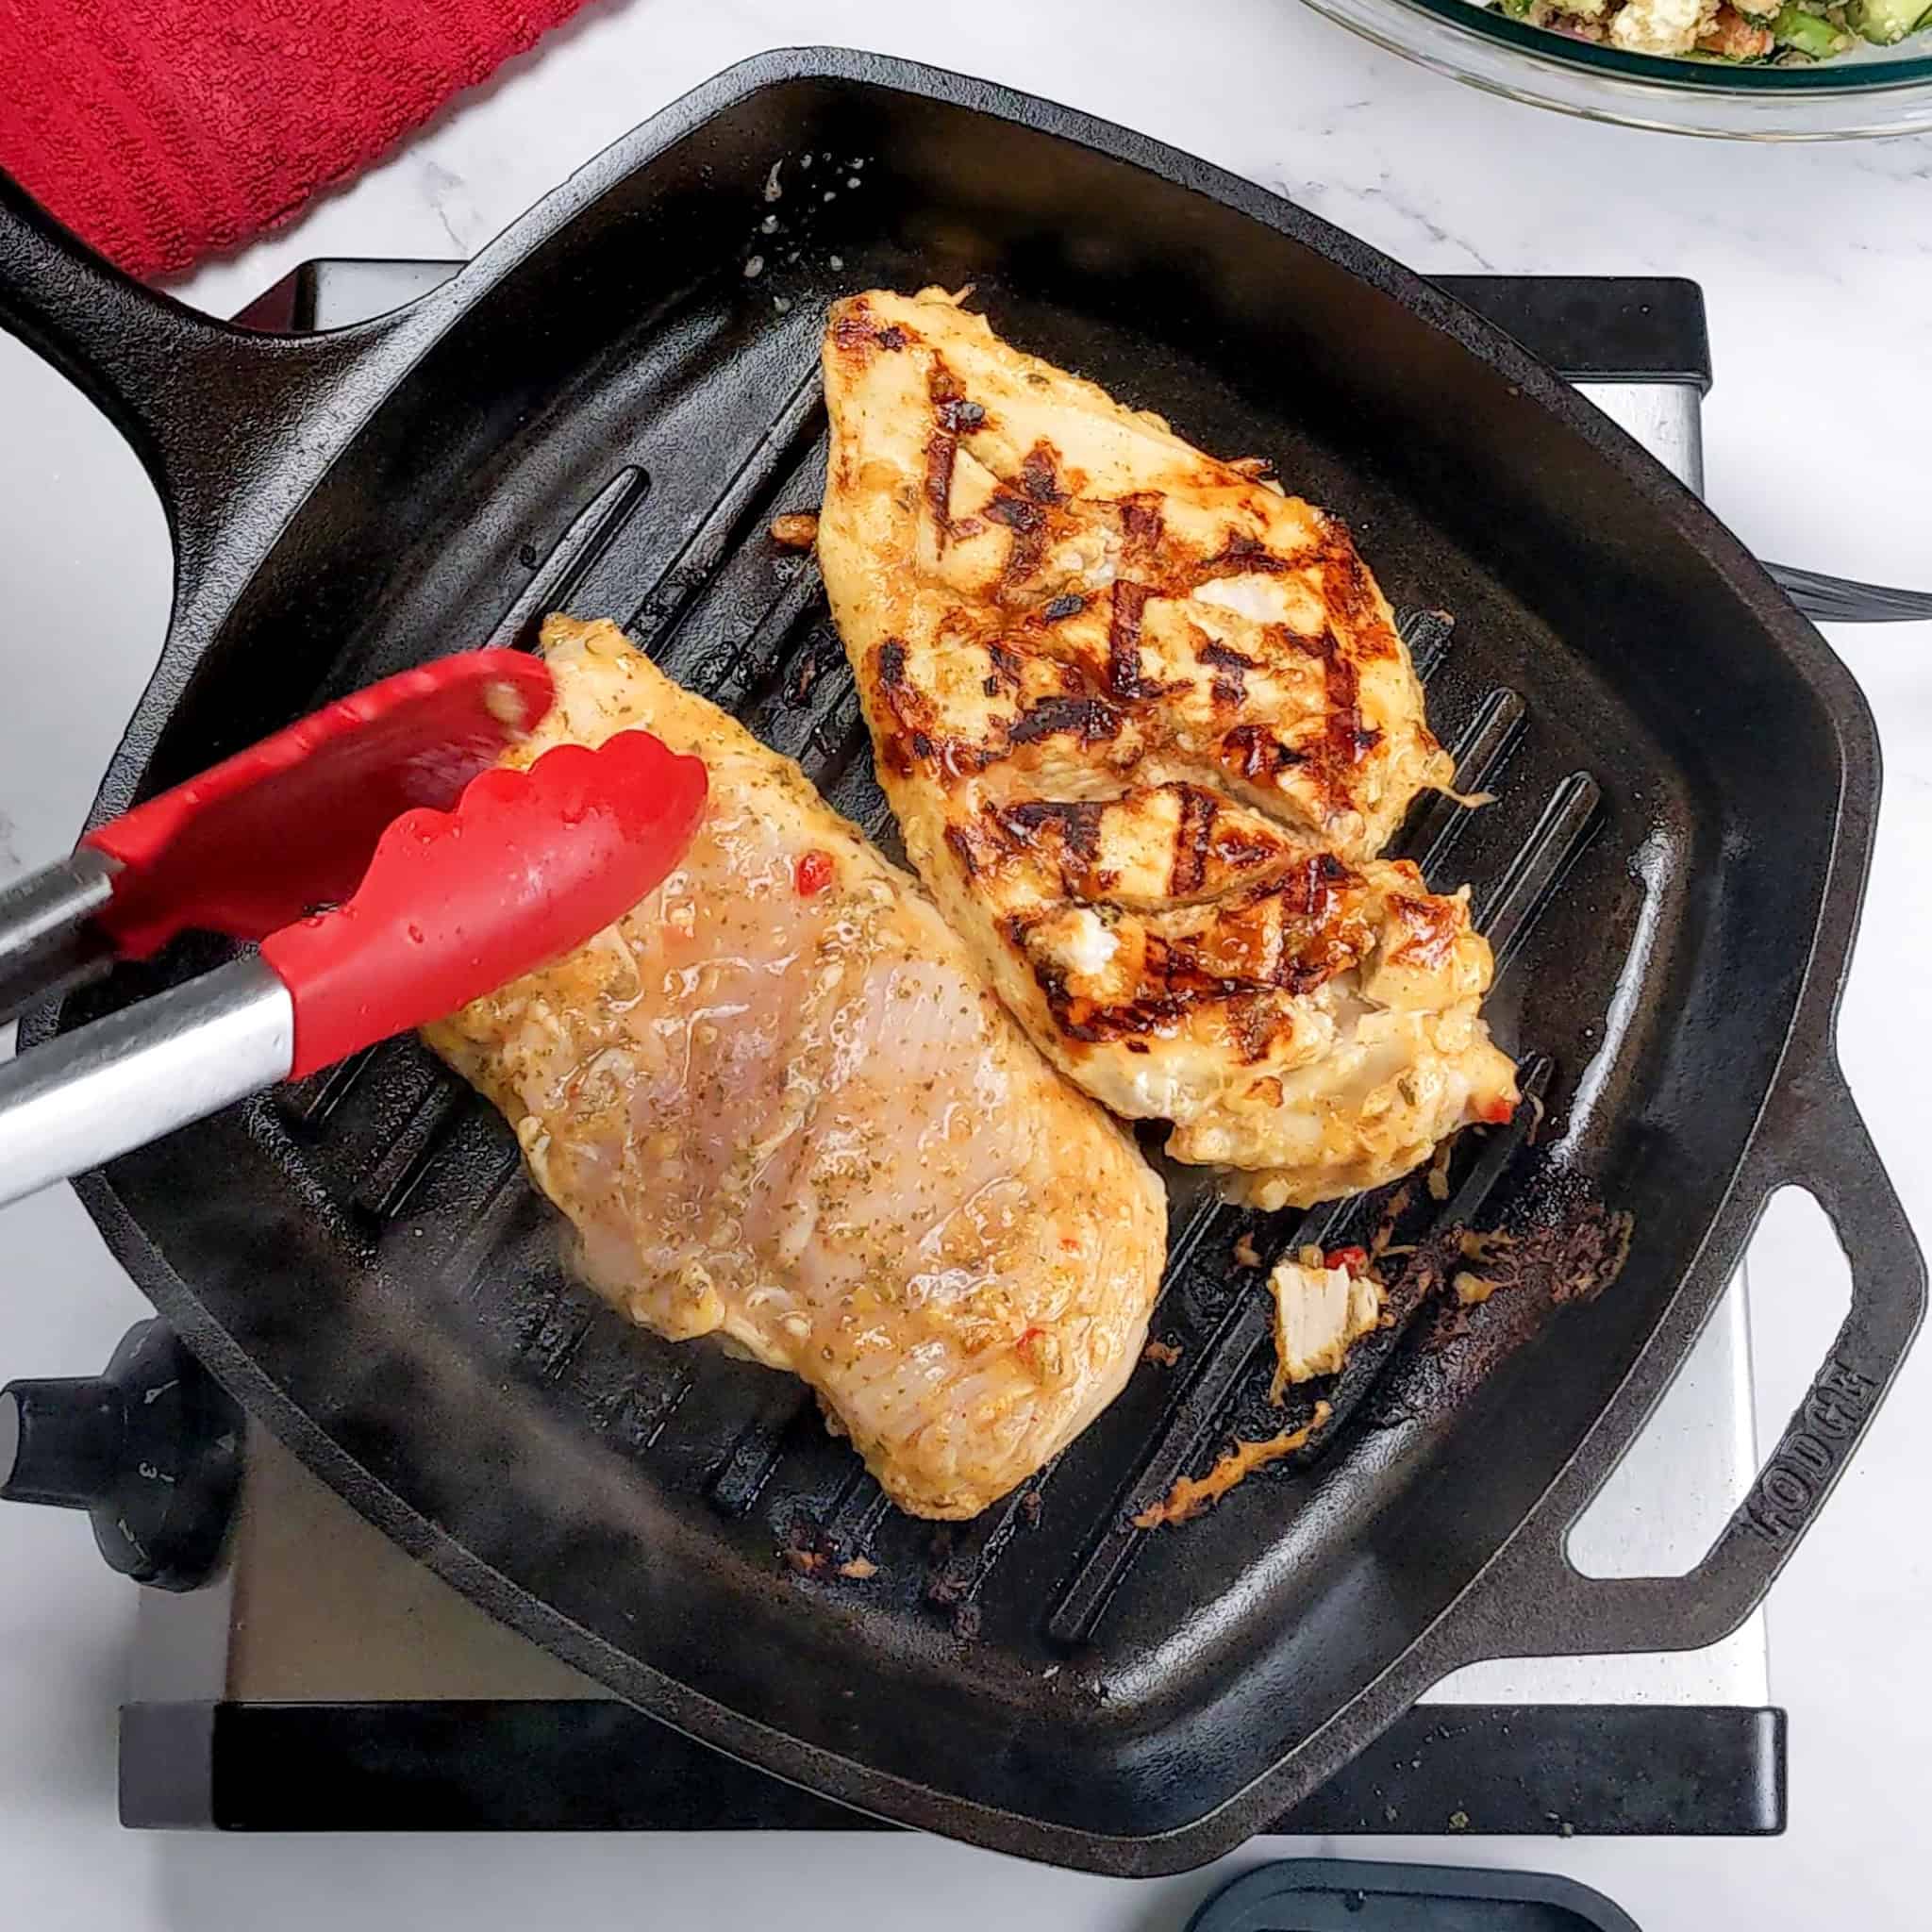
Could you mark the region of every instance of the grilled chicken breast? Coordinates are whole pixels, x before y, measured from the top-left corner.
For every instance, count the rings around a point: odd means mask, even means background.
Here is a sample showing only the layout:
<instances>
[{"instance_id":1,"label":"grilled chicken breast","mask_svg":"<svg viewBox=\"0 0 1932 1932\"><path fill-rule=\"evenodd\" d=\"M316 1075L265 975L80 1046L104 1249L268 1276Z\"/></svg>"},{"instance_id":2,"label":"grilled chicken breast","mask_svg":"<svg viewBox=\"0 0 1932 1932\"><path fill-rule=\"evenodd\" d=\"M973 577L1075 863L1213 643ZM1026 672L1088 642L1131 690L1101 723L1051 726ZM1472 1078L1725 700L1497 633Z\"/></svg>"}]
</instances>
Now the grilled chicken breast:
<instances>
[{"instance_id":1,"label":"grilled chicken breast","mask_svg":"<svg viewBox=\"0 0 1932 1932\"><path fill-rule=\"evenodd\" d=\"M914 299L874 291L835 307L823 352L833 442L817 546L907 851L1012 1010L1057 1064L1120 1114L1173 1120L1172 1155L1237 1171L1233 1190L1264 1206L1307 1205L1393 1178L1467 1120L1505 1118L1516 1098L1510 1063L1490 1041L1477 1010L1491 965L1462 898L1430 894L1412 865L1374 859L1417 791L1453 775L1425 724L1420 687L1381 593L1339 522L1191 447L1158 420L1005 344L949 297L932 290Z\"/></svg>"},{"instance_id":2,"label":"grilled chicken breast","mask_svg":"<svg viewBox=\"0 0 1932 1932\"><path fill-rule=\"evenodd\" d=\"M932 1518L970 1517L1022 1480L1078 1433L1122 1387L1139 1355L1165 1255L1165 1202L1156 1178L1118 1125L1052 1072L982 985L964 948L919 890L824 804L801 774L712 706L670 683L610 625L551 618L542 634L558 702L515 761L566 740L592 743L637 725L706 760L711 776L708 813L682 867L630 914L574 956L502 989L430 1030L429 1041L511 1119L537 1183L575 1224L589 1281L639 1322L678 1341L716 1332L767 1365L801 1375L900 1507Z\"/></svg>"}]
</instances>

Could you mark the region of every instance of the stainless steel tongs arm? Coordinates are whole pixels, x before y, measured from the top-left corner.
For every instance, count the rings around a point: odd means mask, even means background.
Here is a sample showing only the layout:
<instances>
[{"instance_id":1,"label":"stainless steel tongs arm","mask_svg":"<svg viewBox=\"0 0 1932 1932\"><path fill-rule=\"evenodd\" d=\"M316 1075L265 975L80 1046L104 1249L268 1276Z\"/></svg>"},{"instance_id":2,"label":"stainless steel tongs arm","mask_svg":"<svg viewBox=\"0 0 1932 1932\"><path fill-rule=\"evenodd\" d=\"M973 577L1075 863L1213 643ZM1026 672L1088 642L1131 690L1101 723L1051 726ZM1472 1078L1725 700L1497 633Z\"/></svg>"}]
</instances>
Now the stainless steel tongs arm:
<instances>
[{"instance_id":1,"label":"stainless steel tongs arm","mask_svg":"<svg viewBox=\"0 0 1932 1932\"><path fill-rule=\"evenodd\" d=\"M115 950L107 936L92 924L92 917L111 899L117 861L85 845L69 858L0 890L0 1024L7 1024L38 1000L101 975L112 962Z\"/></svg>"}]
</instances>

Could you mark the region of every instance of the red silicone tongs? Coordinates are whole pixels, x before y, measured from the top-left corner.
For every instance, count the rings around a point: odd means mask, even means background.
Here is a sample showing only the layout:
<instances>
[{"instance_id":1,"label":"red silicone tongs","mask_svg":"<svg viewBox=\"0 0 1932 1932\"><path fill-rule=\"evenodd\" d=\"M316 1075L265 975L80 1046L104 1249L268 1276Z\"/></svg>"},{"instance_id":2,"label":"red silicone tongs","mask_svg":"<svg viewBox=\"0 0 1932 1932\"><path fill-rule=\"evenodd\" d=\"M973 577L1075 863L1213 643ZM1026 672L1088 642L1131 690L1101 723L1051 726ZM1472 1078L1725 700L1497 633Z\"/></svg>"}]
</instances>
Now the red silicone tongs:
<instances>
[{"instance_id":1,"label":"red silicone tongs","mask_svg":"<svg viewBox=\"0 0 1932 1932\"><path fill-rule=\"evenodd\" d=\"M0 894L0 1022L25 1000L154 949L191 926L258 941L258 951L67 1034L0 1068L0 1204L115 1157L280 1079L306 1075L385 1037L423 1024L571 950L636 905L677 862L706 800L705 767L641 731L623 732L596 749L559 745L522 770L492 769L508 741L541 719L552 701L550 675L540 659L484 650L447 658L334 704L89 834L72 858Z\"/></svg>"}]
</instances>

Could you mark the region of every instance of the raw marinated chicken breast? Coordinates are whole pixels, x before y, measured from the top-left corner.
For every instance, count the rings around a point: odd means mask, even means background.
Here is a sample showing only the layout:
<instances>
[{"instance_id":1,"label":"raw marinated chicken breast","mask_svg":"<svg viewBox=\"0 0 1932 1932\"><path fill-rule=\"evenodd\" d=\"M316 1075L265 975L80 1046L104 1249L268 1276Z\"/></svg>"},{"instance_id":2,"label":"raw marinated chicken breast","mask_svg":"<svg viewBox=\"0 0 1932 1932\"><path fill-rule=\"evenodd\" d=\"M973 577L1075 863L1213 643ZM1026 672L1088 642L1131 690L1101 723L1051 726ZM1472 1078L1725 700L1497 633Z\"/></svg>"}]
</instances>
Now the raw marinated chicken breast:
<instances>
[{"instance_id":1,"label":"raw marinated chicken breast","mask_svg":"<svg viewBox=\"0 0 1932 1932\"><path fill-rule=\"evenodd\" d=\"M575 1224L590 1282L639 1322L677 1341L716 1332L770 1366L801 1375L900 1507L931 1518L971 1517L1047 1461L1120 1391L1139 1356L1165 1256L1165 1204L1157 1179L1120 1128L1048 1067L981 984L965 949L917 888L825 806L800 773L716 708L668 681L610 625L551 618L542 633L558 702L514 761L641 725L709 767L708 812L682 866L633 912L572 957L515 982L429 1030L430 1042L511 1119L536 1180Z\"/></svg>"},{"instance_id":2,"label":"raw marinated chicken breast","mask_svg":"<svg viewBox=\"0 0 1932 1932\"><path fill-rule=\"evenodd\" d=\"M1230 1191L1267 1208L1313 1204L1394 1178L1467 1121L1507 1118L1516 1099L1512 1064L1490 1041L1477 1008L1492 965L1462 896L1431 894L1411 864L1374 859L1418 790L1453 775L1424 720L1422 691L1381 594L1339 522L1187 445L1157 419L1126 411L1098 389L1009 348L949 297L933 291L914 299L873 291L834 308L824 348L832 445L818 554L908 855L1029 1034L1073 1078L1120 1114L1174 1121L1170 1154L1230 1170Z\"/></svg>"}]
</instances>

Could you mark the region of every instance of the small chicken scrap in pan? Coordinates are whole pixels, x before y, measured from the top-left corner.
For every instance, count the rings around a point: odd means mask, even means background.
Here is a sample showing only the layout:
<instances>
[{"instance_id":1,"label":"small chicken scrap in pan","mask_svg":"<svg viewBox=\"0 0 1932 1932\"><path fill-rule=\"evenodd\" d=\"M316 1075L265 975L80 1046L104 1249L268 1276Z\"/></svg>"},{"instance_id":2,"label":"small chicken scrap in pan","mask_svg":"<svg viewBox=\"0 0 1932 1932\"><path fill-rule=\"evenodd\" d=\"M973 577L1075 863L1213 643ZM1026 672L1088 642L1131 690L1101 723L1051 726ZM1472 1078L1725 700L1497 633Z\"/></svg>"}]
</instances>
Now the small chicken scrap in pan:
<instances>
[{"instance_id":1,"label":"small chicken scrap in pan","mask_svg":"<svg viewBox=\"0 0 1932 1932\"><path fill-rule=\"evenodd\" d=\"M708 812L682 866L629 915L572 956L508 986L429 1030L429 1042L510 1119L539 1185L574 1224L588 1281L638 1322L675 1341L715 1333L767 1365L800 1375L896 1504L923 1517L970 1518L1048 1461L1115 1396L1139 1360L1165 1256L1165 1201L1159 1183L1120 1126L1049 1068L980 980L966 949L922 893L823 802L801 773L716 708L670 682L611 625L551 618L541 640L558 690L554 708L511 761L640 726L708 762Z\"/></svg>"},{"instance_id":2,"label":"small chicken scrap in pan","mask_svg":"<svg viewBox=\"0 0 1932 1932\"><path fill-rule=\"evenodd\" d=\"M1006 343L947 294L871 291L835 306L823 348L832 441L817 550L907 853L1007 1005L1055 1064L1117 1114L1171 1121L1170 1155L1223 1170L1227 1192L1264 1208L1313 1205L1396 1178L1468 1122L1507 1120L1518 1099L1513 1068L1479 1017L1492 965L1463 894L1432 893L1412 863L1377 858L1420 790L1450 786L1452 764L1427 729L1421 688L1381 591L1340 521L1188 444L1162 422Z\"/></svg>"},{"instance_id":3,"label":"small chicken scrap in pan","mask_svg":"<svg viewBox=\"0 0 1932 1932\"><path fill-rule=\"evenodd\" d=\"M1354 1342L1376 1327L1382 1317L1384 1289L1362 1248L1342 1249L1326 1255L1318 1247L1310 1247L1278 1261L1271 1272L1268 1286L1276 1302L1276 1372L1274 1391L1277 1400L1284 1387L1339 1374Z\"/></svg>"}]
</instances>

